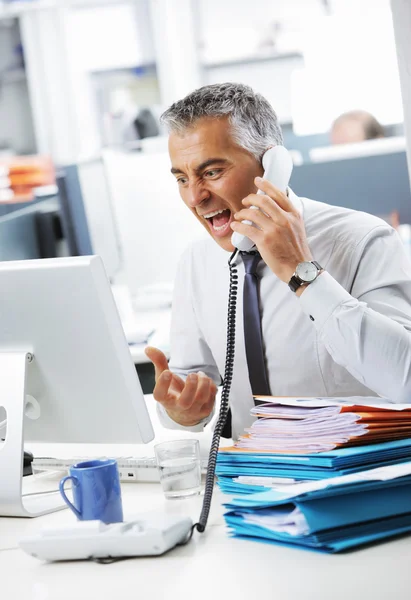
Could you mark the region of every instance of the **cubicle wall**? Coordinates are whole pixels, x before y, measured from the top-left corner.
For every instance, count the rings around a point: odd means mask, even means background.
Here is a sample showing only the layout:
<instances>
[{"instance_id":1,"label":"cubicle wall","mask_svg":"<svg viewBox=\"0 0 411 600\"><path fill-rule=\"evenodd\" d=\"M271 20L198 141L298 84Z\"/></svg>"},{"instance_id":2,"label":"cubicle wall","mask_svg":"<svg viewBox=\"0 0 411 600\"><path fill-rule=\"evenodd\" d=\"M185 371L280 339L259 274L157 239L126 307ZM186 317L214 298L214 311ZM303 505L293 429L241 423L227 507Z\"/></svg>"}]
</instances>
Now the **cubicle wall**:
<instances>
[{"instance_id":1,"label":"cubicle wall","mask_svg":"<svg viewBox=\"0 0 411 600\"><path fill-rule=\"evenodd\" d=\"M331 204L363 211L380 216L385 216L394 211L399 211L400 223L411 223L411 198L410 183L405 152L394 153L317 163L309 163L295 166L291 178L290 185L296 194Z\"/></svg>"},{"instance_id":2,"label":"cubicle wall","mask_svg":"<svg viewBox=\"0 0 411 600\"><path fill-rule=\"evenodd\" d=\"M147 285L173 281L180 256L189 243L209 235L181 200L175 179L170 172L170 158L166 152L149 154L109 151L105 152L104 157L116 221L120 237L127 281L133 294L138 293L140 288Z\"/></svg>"}]
</instances>

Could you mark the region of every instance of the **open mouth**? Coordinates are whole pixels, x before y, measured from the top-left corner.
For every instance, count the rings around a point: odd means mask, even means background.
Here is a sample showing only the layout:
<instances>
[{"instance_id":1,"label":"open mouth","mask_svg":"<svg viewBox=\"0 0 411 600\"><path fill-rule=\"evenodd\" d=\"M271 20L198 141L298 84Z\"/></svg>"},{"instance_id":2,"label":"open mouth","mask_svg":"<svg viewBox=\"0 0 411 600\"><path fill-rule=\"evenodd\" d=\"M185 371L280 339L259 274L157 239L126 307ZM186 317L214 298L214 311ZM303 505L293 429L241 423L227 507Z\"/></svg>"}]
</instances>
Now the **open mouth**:
<instances>
[{"instance_id":1,"label":"open mouth","mask_svg":"<svg viewBox=\"0 0 411 600\"><path fill-rule=\"evenodd\" d=\"M207 222L210 229L213 235L217 237L222 237L232 232L230 225L233 219L232 215L231 210L227 209L222 209L220 210L213 211L204 215L203 216Z\"/></svg>"}]
</instances>

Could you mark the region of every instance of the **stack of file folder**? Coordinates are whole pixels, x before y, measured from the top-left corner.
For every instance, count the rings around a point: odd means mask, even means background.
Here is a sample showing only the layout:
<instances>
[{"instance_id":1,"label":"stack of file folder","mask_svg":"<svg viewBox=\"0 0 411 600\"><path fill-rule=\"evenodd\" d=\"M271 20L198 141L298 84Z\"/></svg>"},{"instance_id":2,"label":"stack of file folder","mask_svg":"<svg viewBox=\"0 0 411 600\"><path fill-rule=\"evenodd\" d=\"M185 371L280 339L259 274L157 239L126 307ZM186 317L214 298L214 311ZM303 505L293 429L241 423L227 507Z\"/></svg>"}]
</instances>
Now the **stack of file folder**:
<instances>
[{"instance_id":1,"label":"stack of file folder","mask_svg":"<svg viewBox=\"0 0 411 600\"><path fill-rule=\"evenodd\" d=\"M255 407L252 412L258 419L232 447L220 449L217 464L218 483L223 492L236 496L227 505L226 521L233 535L300 546L313 549L334 552L411 530L411 405L396 405L385 402L375 405L375 399L265 399L270 401Z\"/></svg>"},{"instance_id":2,"label":"stack of file folder","mask_svg":"<svg viewBox=\"0 0 411 600\"><path fill-rule=\"evenodd\" d=\"M252 409L250 413L258 418L235 445L239 448L266 450L278 452L321 452L344 446L376 443L411 437L411 405L399 405L383 402L376 404L374 399L356 397L348 400L322 399L279 399L259 405Z\"/></svg>"},{"instance_id":3,"label":"stack of file folder","mask_svg":"<svg viewBox=\"0 0 411 600\"><path fill-rule=\"evenodd\" d=\"M311 454L295 454L291 455L261 452L242 451L235 448L221 448L219 451L216 472L220 488L225 492L239 494L260 491L266 487L280 487L285 484L291 484L295 482L327 479L389 465L405 463L411 460L411 439L407 439L365 446L342 448L326 452Z\"/></svg>"},{"instance_id":4,"label":"stack of file folder","mask_svg":"<svg viewBox=\"0 0 411 600\"><path fill-rule=\"evenodd\" d=\"M233 536L267 542L273 542L325 552L338 552L411 531L411 462L403 465L395 465L321 481L301 483L283 487L281 491L271 490L235 498L225 505L226 509L225 519Z\"/></svg>"}]
</instances>

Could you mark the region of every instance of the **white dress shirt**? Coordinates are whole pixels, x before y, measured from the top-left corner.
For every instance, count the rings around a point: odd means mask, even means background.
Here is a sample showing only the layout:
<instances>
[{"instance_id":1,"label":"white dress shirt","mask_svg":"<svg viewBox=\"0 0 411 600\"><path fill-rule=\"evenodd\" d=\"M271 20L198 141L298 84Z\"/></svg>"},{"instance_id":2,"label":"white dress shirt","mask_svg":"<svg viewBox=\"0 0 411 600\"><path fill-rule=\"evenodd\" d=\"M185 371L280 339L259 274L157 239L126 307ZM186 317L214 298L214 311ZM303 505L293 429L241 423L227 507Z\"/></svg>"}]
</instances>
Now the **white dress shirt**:
<instances>
[{"instance_id":1,"label":"white dress shirt","mask_svg":"<svg viewBox=\"0 0 411 600\"><path fill-rule=\"evenodd\" d=\"M303 214L308 242L313 257L325 270L298 298L262 261L259 266L261 323L268 378L272 396L384 396L395 402L411 402L411 264L396 231L380 219L369 214L297 197L290 190L290 198ZM182 257L176 277L172 312L170 369L185 378L189 373L203 371L219 385L224 374L229 281L228 254L211 238L193 244ZM244 267L240 255L236 260L239 277L234 372L230 398L233 439L254 421L249 412L254 405L248 374L244 341L243 316L243 293ZM159 413L163 426L200 431L212 416L193 427L186 428L174 423L160 404Z\"/></svg>"}]
</instances>

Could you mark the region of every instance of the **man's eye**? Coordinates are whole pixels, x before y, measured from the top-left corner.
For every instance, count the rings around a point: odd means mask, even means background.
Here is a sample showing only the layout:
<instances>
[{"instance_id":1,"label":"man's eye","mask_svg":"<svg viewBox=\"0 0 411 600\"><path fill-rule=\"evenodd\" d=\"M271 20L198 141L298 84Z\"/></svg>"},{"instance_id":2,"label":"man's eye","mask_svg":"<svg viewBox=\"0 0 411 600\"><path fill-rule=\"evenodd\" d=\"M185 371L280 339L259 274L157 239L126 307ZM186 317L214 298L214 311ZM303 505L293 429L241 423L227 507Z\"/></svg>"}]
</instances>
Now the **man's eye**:
<instances>
[{"instance_id":1,"label":"man's eye","mask_svg":"<svg viewBox=\"0 0 411 600\"><path fill-rule=\"evenodd\" d=\"M205 176L209 177L213 177L217 175L221 172L221 169L212 169L214 170L209 170L205 172Z\"/></svg>"},{"instance_id":2,"label":"man's eye","mask_svg":"<svg viewBox=\"0 0 411 600\"><path fill-rule=\"evenodd\" d=\"M176 180L179 185L185 185L183 184L187 183L187 179L184 177L179 177L181 178L177 178L177 180Z\"/></svg>"}]
</instances>

